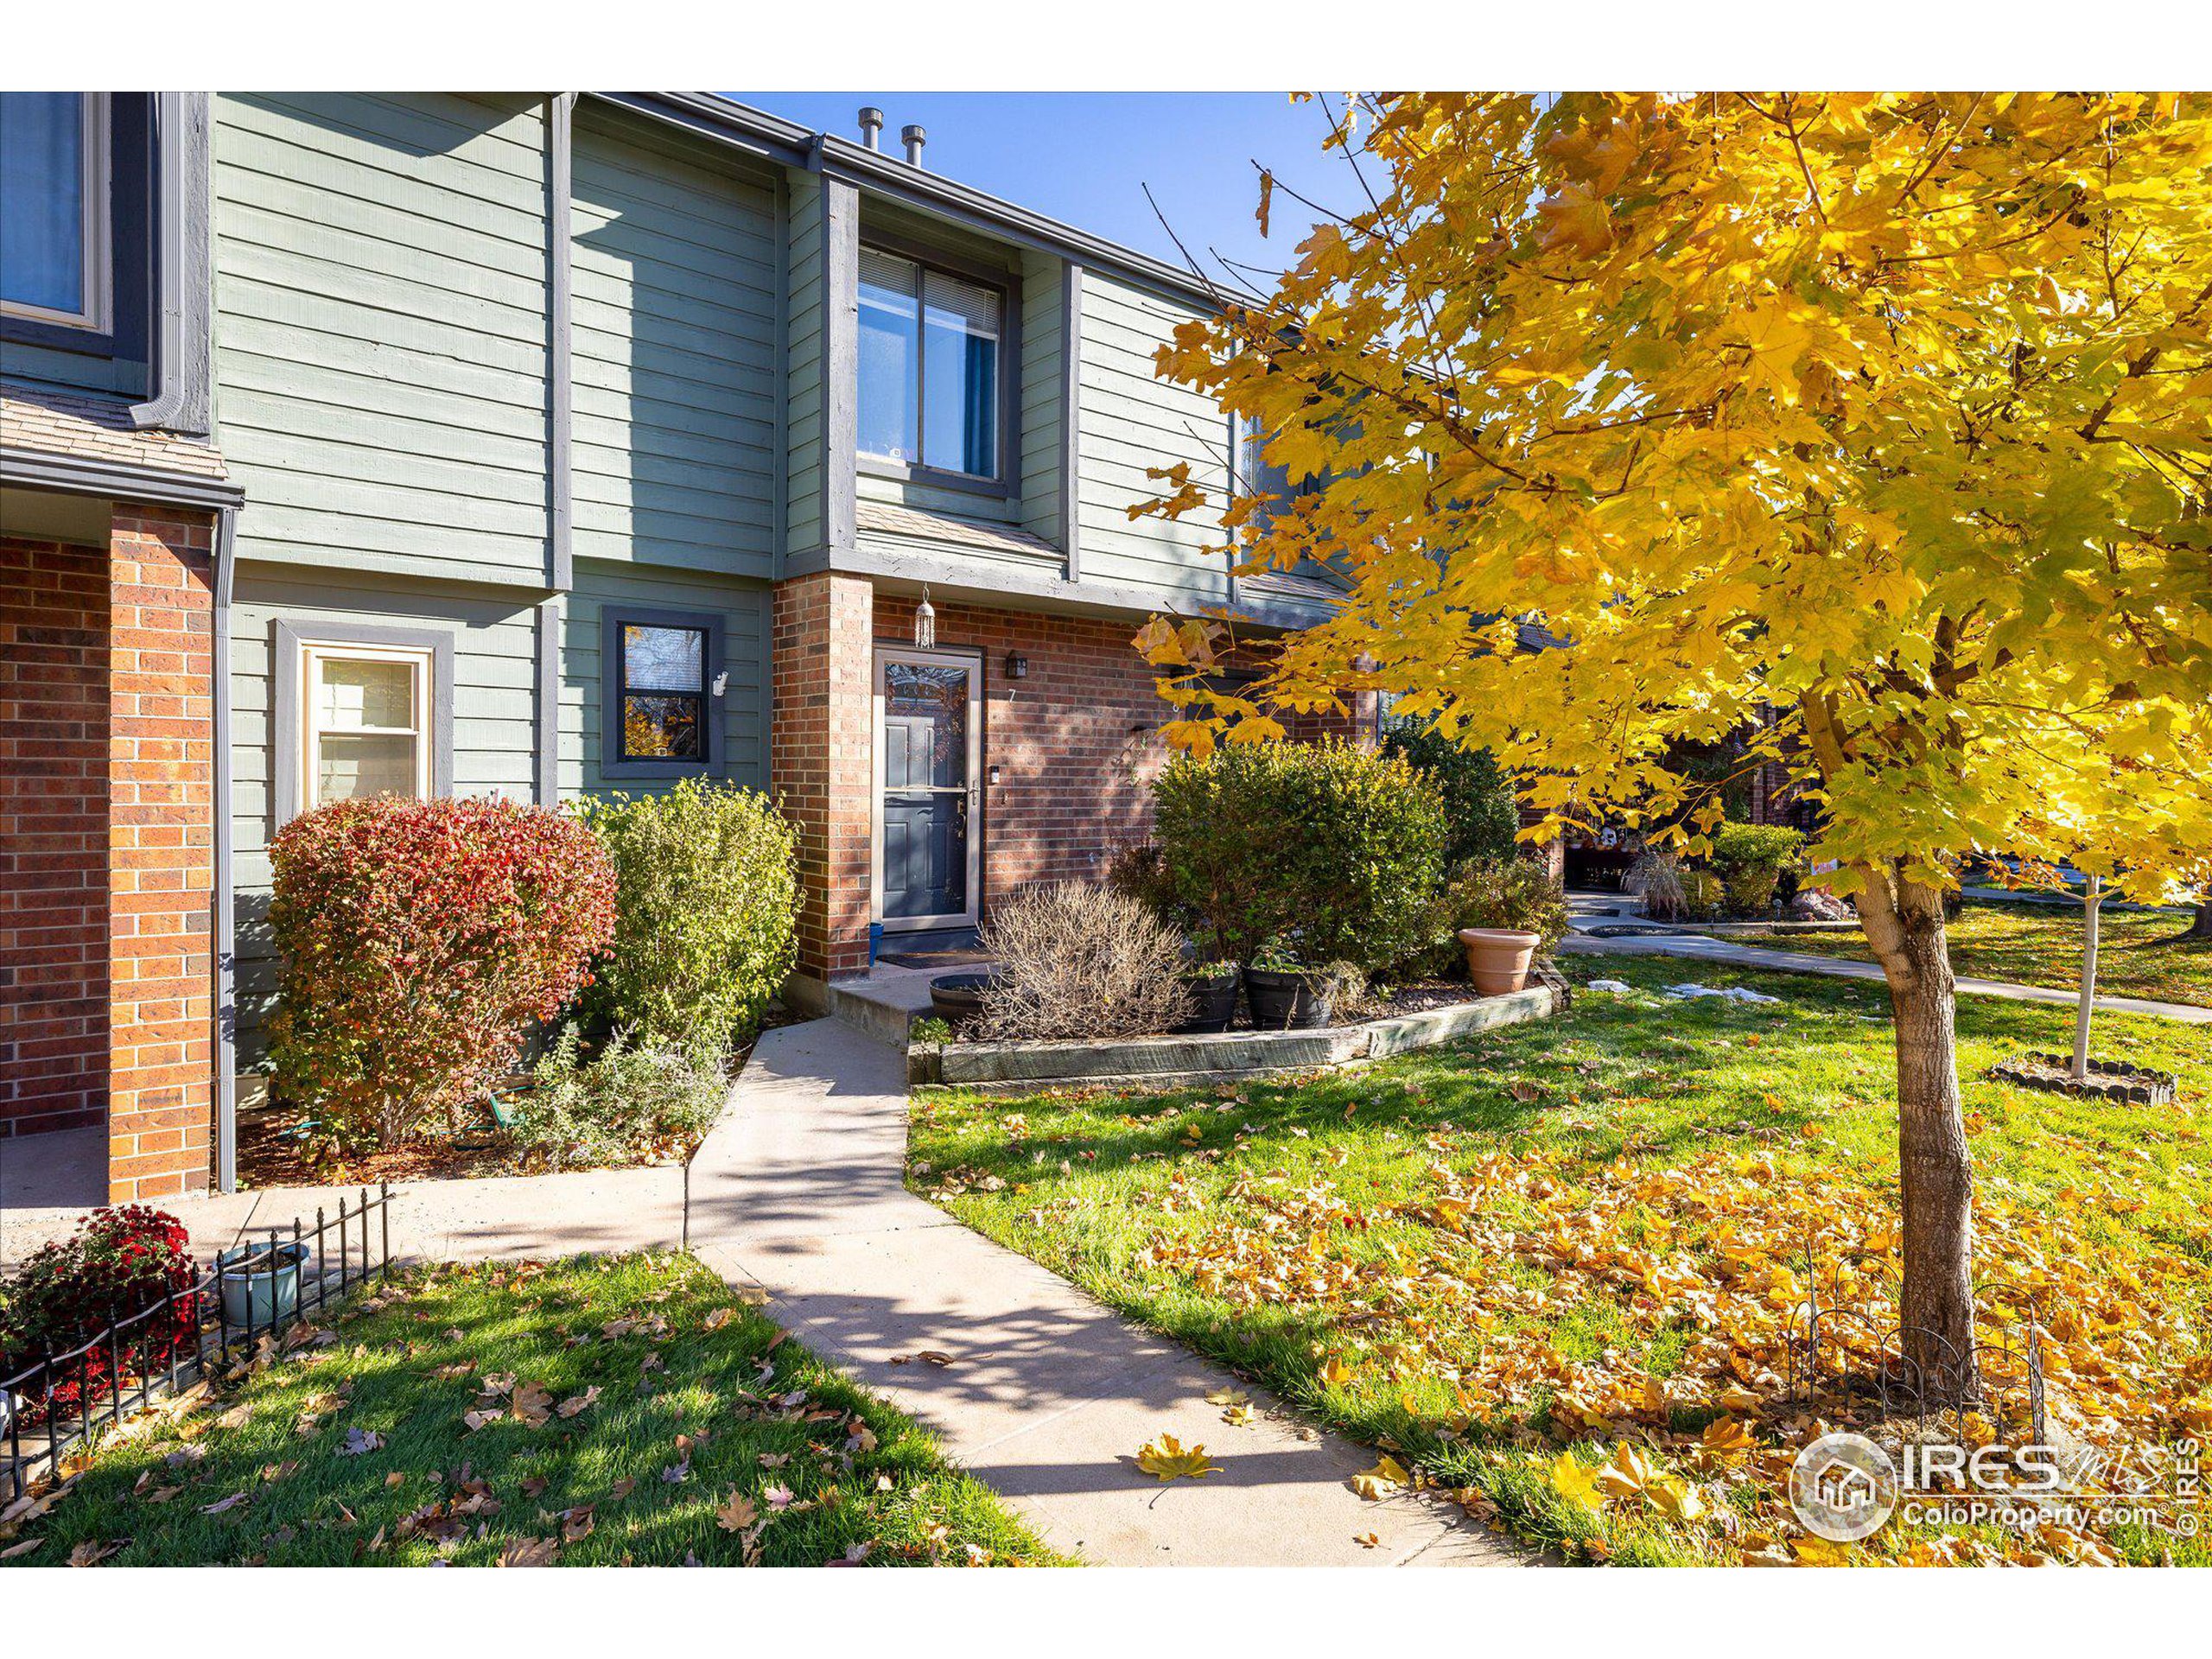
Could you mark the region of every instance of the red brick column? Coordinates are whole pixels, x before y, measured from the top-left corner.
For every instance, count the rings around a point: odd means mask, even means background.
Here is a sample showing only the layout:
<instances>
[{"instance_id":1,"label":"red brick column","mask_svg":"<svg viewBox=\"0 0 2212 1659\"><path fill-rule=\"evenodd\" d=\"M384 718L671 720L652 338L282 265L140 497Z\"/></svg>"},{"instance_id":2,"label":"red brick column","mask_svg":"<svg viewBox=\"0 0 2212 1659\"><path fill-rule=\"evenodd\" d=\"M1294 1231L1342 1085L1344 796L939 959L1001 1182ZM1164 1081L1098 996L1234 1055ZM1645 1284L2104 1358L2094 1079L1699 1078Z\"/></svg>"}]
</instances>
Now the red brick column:
<instances>
[{"instance_id":1,"label":"red brick column","mask_svg":"<svg viewBox=\"0 0 2212 1659\"><path fill-rule=\"evenodd\" d=\"M798 925L799 974L819 980L867 969L870 869L873 666L873 585L864 578L826 573L787 580L776 587L773 623L773 708L771 747L771 792L798 827L801 900Z\"/></svg>"},{"instance_id":2,"label":"red brick column","mask_svg":"<svg viewBox=\"0 0 2212 1659\"><path fill-rule=\"evenodd\" d=\"M108 559L99 548L0 539L0 1137L99 1125L107 1116L108 800Z\"/></svg>"},{"instance_id":3,"label":"red brick column","mask_svg":"<svg viewBox=\"0 0 2212 1659\"><path fill-rule=\"evenodd\" d=\"M108 563L111 626L108 743L110 964L109 1056L110 1198L116 1202L168 1196L207 1186L213 1096L212 914L213 836L211 523L206 517L118 505L112 520Z\"/></svg>"}]
</instances>

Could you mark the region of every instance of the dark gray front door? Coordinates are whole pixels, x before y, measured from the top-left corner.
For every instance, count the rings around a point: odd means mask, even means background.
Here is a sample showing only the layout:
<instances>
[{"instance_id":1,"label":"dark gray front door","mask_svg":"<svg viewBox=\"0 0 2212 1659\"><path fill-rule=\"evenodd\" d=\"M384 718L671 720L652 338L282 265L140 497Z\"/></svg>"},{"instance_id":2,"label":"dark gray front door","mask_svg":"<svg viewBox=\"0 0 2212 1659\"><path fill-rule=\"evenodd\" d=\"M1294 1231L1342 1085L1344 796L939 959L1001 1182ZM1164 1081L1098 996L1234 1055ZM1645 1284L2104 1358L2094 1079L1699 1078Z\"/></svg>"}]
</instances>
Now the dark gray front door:
<instances>
[{"instance_id":1,"label":"dark gray front door","mask_svg":"<svg viewBox=\"0 0 2212 1659\"><path fill-rule=\"evenodd\" d=\"M883 760L879 856L881 917L887 926L957 923L974 919L970 817L976 670L972 661L917 652L910 656L886 654L880 661L881 723L878 735Z\"/></svg>"}]
</instances>

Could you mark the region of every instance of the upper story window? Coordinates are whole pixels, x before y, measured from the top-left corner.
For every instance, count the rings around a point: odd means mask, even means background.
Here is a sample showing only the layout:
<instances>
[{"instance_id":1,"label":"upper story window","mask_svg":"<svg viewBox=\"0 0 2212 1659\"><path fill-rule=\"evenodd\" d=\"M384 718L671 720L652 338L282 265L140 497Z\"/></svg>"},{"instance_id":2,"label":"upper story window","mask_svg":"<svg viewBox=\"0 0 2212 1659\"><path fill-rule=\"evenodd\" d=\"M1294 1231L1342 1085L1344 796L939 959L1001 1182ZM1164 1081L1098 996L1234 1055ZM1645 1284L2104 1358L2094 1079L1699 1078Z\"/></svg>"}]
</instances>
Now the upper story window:
<instances>
[{"instance_id":1,"label":"upper story window","mask_svg":"<svg viewBox=\"0 0 2212 1659\"><path fill-rule=\"evenodd\" d=\"M1005 291L874 248L861 249L859 280L859 448L863 454L912 467L994 481L1000 477L1001 348L1006 301Z\"/></svg>"},{"instance_id":2,"label":"upper story window","mask_svg":"<svg viewBox=\"0 0 2212 1659\"><path fill-rule=\"evenodd\" d=\"M107 330L111 307L108 247L110 168L107 97L103 92L0 92L0 313L49 324L97 332Z\"/></svg>"},{"instance_id":3,"label":"upper story window","mask_svg":"<svg viewBox=\"0 0 2212 1659\"><path fill-rule=\"evenodd\" d=\"M1285 506L1312 486L1312 480L1301 480L1295 486L1287 468L1267 460L1264 448L1272 435L1247 417L1237 420L1236 473L1233 486L1237 493L1260 497L1265 504L1255 515L1256 521L1264 524L1278 507Z\"/></svg>"}]
</instances>

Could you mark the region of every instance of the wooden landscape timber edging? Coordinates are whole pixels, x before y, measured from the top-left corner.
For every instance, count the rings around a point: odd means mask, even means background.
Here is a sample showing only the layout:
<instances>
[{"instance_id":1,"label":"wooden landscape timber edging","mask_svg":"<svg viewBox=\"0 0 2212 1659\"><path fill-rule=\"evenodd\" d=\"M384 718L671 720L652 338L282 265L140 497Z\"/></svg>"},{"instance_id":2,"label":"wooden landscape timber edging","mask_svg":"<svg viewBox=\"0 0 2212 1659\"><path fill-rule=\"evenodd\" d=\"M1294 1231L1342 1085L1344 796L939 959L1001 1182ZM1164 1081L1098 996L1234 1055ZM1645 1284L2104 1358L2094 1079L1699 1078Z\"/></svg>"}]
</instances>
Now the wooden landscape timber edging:
<instances>
[{"instance_id":1,"label":"wooden landscape timber edging","mask_svg":"<svg viewBox=\"0 0 2212 1659\"><path fill-rule=\"evenodd\" d=\"M1043 1086L1139 1083L1160 1086L1349 1066L1441 1044L1476 1033L1547 1017L1557 1011L1553 990L1534 984L1521 991L1482 998L1452 1007L1392 1016L1347 1026L1286 1031L1243 1031L1112 1039L946 1044L912 1046L908 1055L909 1084L937 1084L993 1091L1019 1091Z\"/></svg>"}]
</instances>

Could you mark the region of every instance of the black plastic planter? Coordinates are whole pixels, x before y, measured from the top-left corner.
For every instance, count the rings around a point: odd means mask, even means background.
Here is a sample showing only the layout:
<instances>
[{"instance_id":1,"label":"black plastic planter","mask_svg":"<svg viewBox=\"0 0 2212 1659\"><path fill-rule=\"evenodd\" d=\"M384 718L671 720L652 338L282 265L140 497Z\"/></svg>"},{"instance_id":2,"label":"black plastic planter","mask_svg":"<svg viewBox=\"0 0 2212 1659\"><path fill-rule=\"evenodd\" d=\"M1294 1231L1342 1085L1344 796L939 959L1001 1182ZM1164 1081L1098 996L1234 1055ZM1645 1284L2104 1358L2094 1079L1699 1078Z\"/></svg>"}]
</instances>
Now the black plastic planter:
<instances>
[{"instance_id":1,"label":"black plastic planter","mask_svg":"<svg viewBox=\"0 0 2212 1659\"><path fill-rule=\"evenodd\" d=\"M940 975L931 981L931 1002L932 1014L957 1030L982 1014L985 992L998 976L991 973L980 971Z\"/></svg>"},{"instance_id":2,"label":"black plastic planter","mask_svg":"<svg viewBox=\"0 0 2212 1659\"><path fill-rule=\"evenodd\" d=\"M1240 985L1238 974L1233 967L1213 975L1185 974L1180 981L1192 999L1192 1014L1174 1029L1179 1033L1217 1033L1228 1031L1236 1020Z\"/></svg>"},{"instance_id":3,"label":"black plastic planter","mask_svg":"<svg viewBox=\"0 0 2212 1659\"><path fill-rule=\"evenodd\" d=\"M1270 970L1248 967L1244 971L1244 983L1250 1002L1254 1028L1262 1030L1306 1029L1328 1025L1334 1008L1329 976L1324 973Z\"/></svg>"}]
</instances>

